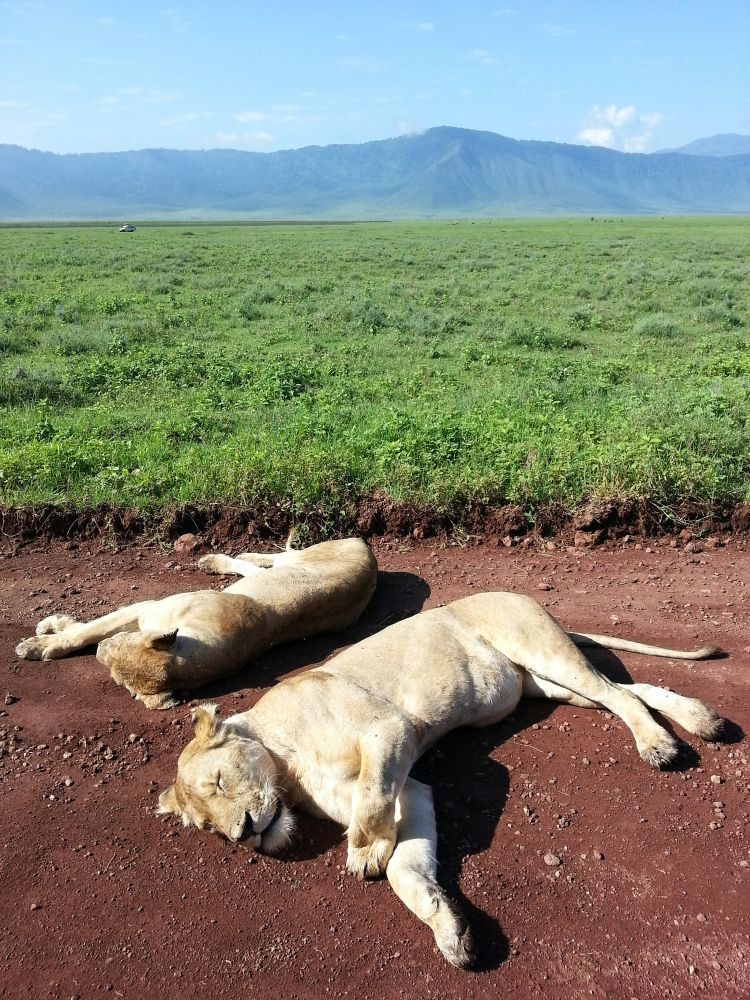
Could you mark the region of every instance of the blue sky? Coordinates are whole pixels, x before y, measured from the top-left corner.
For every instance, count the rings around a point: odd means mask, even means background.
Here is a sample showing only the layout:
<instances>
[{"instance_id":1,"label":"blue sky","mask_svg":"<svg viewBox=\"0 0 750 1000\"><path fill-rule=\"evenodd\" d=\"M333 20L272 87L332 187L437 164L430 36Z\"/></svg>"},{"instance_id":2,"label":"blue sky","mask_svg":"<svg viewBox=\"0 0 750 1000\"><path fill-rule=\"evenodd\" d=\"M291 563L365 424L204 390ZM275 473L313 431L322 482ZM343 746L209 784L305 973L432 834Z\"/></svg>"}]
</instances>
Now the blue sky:
<instances>
[{"instance_id":1,"label":"blue sky","mask_svg":"<svg viewBox=\"0 0 750 1000\"><path fill-rule=\"evenodd\" d=\"M148 147L193 148L227 147L263 151L317 144L360 142L413 132L444 124L493 131L513 137L596 144L633 152L673 147L716 132L750 132L750 0L568 0L554 3L513 0L448 2L297 0L271 2L136 0L0 0L0 141L57 152L107 151Z\"/></svg>"}]
</instances>

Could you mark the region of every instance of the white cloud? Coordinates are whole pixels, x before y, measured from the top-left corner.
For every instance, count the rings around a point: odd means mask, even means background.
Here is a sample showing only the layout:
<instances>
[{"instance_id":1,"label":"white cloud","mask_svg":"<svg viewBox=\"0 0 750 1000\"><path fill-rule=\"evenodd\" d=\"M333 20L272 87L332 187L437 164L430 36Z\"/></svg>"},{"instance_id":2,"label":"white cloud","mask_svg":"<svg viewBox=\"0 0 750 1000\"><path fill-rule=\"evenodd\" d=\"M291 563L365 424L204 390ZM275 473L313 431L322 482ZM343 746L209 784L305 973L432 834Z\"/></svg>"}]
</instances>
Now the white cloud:
<instances>
[{"instance_id":1,"label":"white cloud","mask_svg":"<svg viewBox=\"0 0 750 1000\"><path fill-rule=\"evenodd\" d=\"M586 145L602 146L626 152L643 152L647 150L651 142L653 132L664 119L660 113L656 112L639 114L634 104L619 107L613 103L607 106L593 105L577 133L577 140Z\"/></svg>"},{"instance_id":2,"label":"white cloud","mask_svg":"<svg viewBox=\"0 0 750 1000\"><path fill-rule=\"evenodd\" d=\"M376 72L385 68L385 63L378 59L366 56L350 56L337 59L336 62L341 68L350 70L366 72Z\"/></svg>"},{"instance_id":3,"label":"white cloud","mask_svg":"<svg viewBox=\"0 0 750 1000\"><path fill-rule=\"evenodd\" d=\"M587 145L603 146L613 148L614 146L614 133L611 128L601 127L587 127L580 130L577 137L579 141Z\"/></svg>"},{"instance_id":4,"label":"white cloud","mask_svg":"<svg viewBox=\"0 0 750 1000\"><path fill-rule=\"evenodd\" d=\"M272 142L273 142L273 135L267 131L263 130L258 130L249 133L245 133L242 137L246 143L258 146L266 146Z\"/></svg>"},{"instance_id":5,"label":"white cloud","mask_svg":"<svg viewBox=\"0 0 750 1000\"><path fill-rule=\"evenodd\" d=\"M657 112L655 113L646 114L640 116L640 121L649 129L654 129L664 121L664 116Z\"/></svg>"},{"instance_id":6,"label":"white cloud","mask_svg":"<svg viewBox=\"0 0 750 1000\"><path fill-rule=\"evenodd\" d=\"M111 110L121 104L121 98L114 95L109 95L100 98L95 102L102 110Z\"/></svg>"},{"instance_id":7,"label":"white cloud","mask_svg":"<svg viewBox=\"0 0 750 1000\"><path fill-rule=\"evenodd\" d=\"M590 117L598 121L604 122L615 128L620 128L632 122L636 116L636 110L634 106L630 105L620 108L613 104L602 108L596 104L590 113Z\"/></svg>"},{"instance_id":8,"label":"white cloud","mask_svg":"<svg viewBox=\"0 0 750 1000\"><path fill-rule=\"evenodd\" d=\"M469 59L482 65L490 66L499 64L499 61L489 52L483 49L475 49L466 54Z\"/></svg>"},{"instance_id":9,"label":"white cloud","mask_svg":"<svg viewBox=\"0 0 750 1000\"><path fill-rule=\"evenodd\" d=\"M542 27L545 33L551 36L562 37L576 34L575 30L552 22L547 22L542 25Z\"/></svg>"},{"instance_id":10,"label":"white cloud","mask_svg":"<svg viewBox=\"0 0 750 1000\"><path fill-rule=\"evenodd\" d=\"M234 120L243 124L256 123L254 124L266 123L272 125L286 124L303 125L317 124L327 120L326 115L310 112L305 106L281 103L272 105L268 111L257 110L240 112L234 115Z\"/></svg>"},{"instance_id":11,"label":"white cloud","mask_svg":"<svg viewBox=\"0 0 750 1000\"><path fill-rule=\"evenodd\" d=\"M215 132L214 139L221 146L241 147L242 148L255 150L264 148L274 142L274 138L272 134L264 130L259 130L243 133L224 131Z\"/></svg>"},{"instance_id":12,"label":"white cloud","mask_svg":"<svg viewBox=\"0 0 750 1000\"><path fill-rule=\"evenodd\" d=\"M159 123L165 126L177 126L190 123L202 118L211 117L211 112L187 112L179 114L163 120Z\"/></svg>"},{"instance_id":13,"label":"white cloud","mask_svg":"<svg viewBox=\"0 0 750 1000\"><path fill-rule=\"evenodd\" d=\"M424 126L419 124L411 119L405 117L397 120L394 124L395 134L400 136L407 135L418 135L424 132Z\"/></svg>"},{"instance_id":14,"label":"white cloud","mask_svg":"<svg viewBox=\"0 0 750 1000\"><path fill-rule=\"evenodd\" d=\"M192 26L191 22L185 18L182 12L179 8L169 8L161 11L161 15L171 30L179 34L183 34L190 30Z\"/></svg>"},{"instance_id":15,"label":"white cloud","mask_svg":"<svg viewBox=\"0 0 750 1000\"><path fill-rule=\"evenodd\" d=\"M143 98L144 103L158 103L169 102L177 99L181 96L181 92L176 90L168 91L151 89Z\"/></svg>"}]
</instances>

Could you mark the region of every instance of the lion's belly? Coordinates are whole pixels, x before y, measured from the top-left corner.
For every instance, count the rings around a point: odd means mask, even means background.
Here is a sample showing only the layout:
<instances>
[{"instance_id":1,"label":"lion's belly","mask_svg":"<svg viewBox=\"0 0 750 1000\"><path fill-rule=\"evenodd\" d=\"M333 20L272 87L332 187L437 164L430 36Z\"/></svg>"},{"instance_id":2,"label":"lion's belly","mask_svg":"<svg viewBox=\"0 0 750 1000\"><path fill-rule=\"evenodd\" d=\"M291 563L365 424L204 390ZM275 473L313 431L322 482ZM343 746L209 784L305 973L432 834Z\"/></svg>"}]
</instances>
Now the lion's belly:
<instances>
[{"instance_id":1,"label":"lion's belly","mask_svg":"<svg viewBox=\"0 0 750 1000\"><path fill-rule=\"evenodd\" d=\"M341 654L325 667L330 671L345 676L395 705L407 714L424 723L421 750L452 729L465 725L481 726L500 720L513 711L521 698L523 671L447 608L432 610L400 623Z\"/></svg>"},{"instance_id":2,"label":"lion's belly","mask_svg":"<svg viewBox=\"0 0 750 1000\"><path fill-rule=\"evenodd\" d=\"M453 660L448 677L441 671L432 690L410 692L406 686L403 692L403 705L408 712L429 722L429 729L425 734L424 747L430 745L446 733L460 726L483 726L498 722L514 711L522 695L522 671L498 651L489 647L463 650L464 655Z\"/></svg>"}]
</instances>

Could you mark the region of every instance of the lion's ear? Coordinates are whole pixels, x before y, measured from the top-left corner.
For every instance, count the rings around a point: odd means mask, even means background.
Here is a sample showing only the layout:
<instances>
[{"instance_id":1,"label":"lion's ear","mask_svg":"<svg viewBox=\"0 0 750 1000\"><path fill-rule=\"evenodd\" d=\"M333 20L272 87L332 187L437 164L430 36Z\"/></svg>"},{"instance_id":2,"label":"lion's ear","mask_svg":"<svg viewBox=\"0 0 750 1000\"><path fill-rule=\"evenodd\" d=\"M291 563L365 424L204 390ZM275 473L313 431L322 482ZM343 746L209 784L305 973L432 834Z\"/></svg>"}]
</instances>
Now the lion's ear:
<instances>
[{"instance_id":1,"label":"lion's ear","mask_svg":"<svg viewBox=\"0 0 750 1000\"><path fill-rule=\"evenodd\" d=\"M158 805L156 810L157 814L173 814L180 815L181 811L177 799L174 785L172 785L161 793L159 797Z\"/></svg>"},{"instance_id":2,"label":"lion's ear","mask_svg":"<svg viewBox=\"0 0 750 1000\"><path fill-rule=\"evenodd\" d=\"M203 704L192 709L191 716L193 724L195 737L199 740L205 742L216 736L218 721L217 715L218 707L216 704Z\"/></svg>"},{"instance_id":3,"label":"lion's ear","mask_svg":"<svg viewBox=\"0 0 750 1000\"><path fill-rule=\"evenodd\" d=\"M167 632L156 632L154 631L145 633L145 640L148 646L159 651L163 651L171 647L174 643L178 634L178 629Z\"/></svg>"}]
</instances>

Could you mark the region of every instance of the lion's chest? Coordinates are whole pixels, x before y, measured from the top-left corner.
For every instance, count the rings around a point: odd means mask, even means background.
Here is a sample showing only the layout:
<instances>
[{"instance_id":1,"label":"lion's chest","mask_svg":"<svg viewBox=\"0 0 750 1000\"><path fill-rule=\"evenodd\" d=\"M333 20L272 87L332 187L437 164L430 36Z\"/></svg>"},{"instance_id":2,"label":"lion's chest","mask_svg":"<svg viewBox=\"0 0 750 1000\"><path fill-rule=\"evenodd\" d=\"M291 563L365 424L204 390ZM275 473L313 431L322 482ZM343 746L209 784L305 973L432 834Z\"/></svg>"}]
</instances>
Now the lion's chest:
<instances>
[{"instance_id":1,"label":"lion's chest","mask_svg":"<svg viewBox=\"0 0 750 1000\"><path fill-rule=\"evenodd\" d=\"M295 760L293 797L295 806L312 815L331 819L344 825L348 824L351 816L352 800L360 763L357 752L334 754L316 752L316 748L310 747Z\"/></svg>"}]
</instances>

